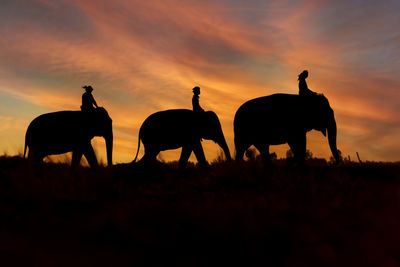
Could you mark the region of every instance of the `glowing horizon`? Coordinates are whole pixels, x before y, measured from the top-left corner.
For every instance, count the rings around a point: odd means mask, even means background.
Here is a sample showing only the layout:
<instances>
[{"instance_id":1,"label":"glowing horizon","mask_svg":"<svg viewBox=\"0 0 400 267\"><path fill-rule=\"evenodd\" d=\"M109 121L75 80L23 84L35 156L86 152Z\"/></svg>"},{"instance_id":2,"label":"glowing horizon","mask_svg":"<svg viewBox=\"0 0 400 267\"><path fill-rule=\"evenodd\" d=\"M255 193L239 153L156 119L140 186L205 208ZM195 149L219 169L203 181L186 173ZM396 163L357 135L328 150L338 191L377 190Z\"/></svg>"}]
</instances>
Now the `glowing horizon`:
<instances>
[{"instance_id":1,"label":"glowing horizon","mask_svg":"<svg viewBox=\"0 0 400 267\"><path fill-rule=\"evenodd\" d=\"M133 160L137 147L138 129L146 117L157 111L176 108L191 108L192 87L201 86L200 104L206 110L213 110L219 116L232 156L234 152L233 137L233 118L238 107L249 99L274 93L298 93L297 76L304 68L309 70L308 84L311 89L327 96L335 113L338 129L338 148L353 159L358 151L363 160L400 161L400 57L399 4L395 1L257 1L176 1L137 1L51 0L17 1L5 0L0 9L1 22L0 57L0 152L14 154L23 152L25 130L31 120L43 113L64 110L79 110L83 85L92 84L96 101L107 109L113 120L114 132L114 162L127 162ZM331 156L327 140L319 132L311 131L307 138L307 147L315 156L327 158ZM203 142L207 160L211 161L217 157L220 148L212 142ZM160 154L166 160L178 160L179 150ZM288 146L271 146L271 150L283 158ZM102 158L106 155L104 145L97 138L94 142Z\"/></svg>"}]
</instances>

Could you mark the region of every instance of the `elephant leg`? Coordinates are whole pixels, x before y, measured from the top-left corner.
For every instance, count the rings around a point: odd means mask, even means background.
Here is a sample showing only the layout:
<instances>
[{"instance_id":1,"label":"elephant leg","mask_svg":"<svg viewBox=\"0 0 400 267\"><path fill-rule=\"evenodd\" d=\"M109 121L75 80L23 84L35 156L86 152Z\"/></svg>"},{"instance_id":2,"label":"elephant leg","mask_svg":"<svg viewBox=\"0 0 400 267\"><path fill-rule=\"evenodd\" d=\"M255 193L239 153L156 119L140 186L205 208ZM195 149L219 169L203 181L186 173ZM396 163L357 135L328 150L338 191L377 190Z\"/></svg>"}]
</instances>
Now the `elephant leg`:
<instances>
[{"instance_id":1,"label":"elephant leg","mask_svg":"<svg viewBox=\"0 0 400 267\"><path fill-rule=\"evenodd\" d=\"M236 161L243 161L243 158L245 151L251 146L249 145L238 144L238 142L235 142L236 153L235 157Z\"/></svg>"},{"instance_id":2,"label":"elephant leg","mask_svg":"<svg viewBox=\"0 0 400 267\"><path fill-rule=\"evenodd\" d=\"M81 151L75 150L74 150L72 154L72 157L71 166L74 167L78 166L82 157L83 153Z\"/></svg>"},{"instance_id":3,"label":"elephant leg","mask_svg":"<svg viewBox=\"0 0 400 267\"><path fill-rule=\"evenodd\" d=\"M191 146L185 145L187 146L183 146L182 149L181 155L179 161L179 168L185 168L187 164L189 158L193 149Z\"/></svg>"},{"instance_id":4,"label":"elephant leg","mask_svg":"<svg viewBox=\"0 0 400 267\"><path fill-rule=\"evenodd\" d=\"M266 164L270 164L271 162L269 151L269 145L267 144L256 144L254 145L259 151L261 155L263 160Z\"/></svg>"},{"instance_id":5,"label":"elephant leg","mask_svg":"<svg viewBox=\"0 0 400 267\"><path fill-rule=\"evenodd\" d=\"M84 153L85 157L86 158L88 162L91 167L98 167L98 162L92 146L90 143L89 143Z\"/></svg>"},{"instance_id":6,"label":"elephant leg","mask_svg":"<svg viewBox=\"0 0 400 267\"><path fill-rule=\"evenodd\" d=\"M43 175L43 161L44 155L35 149L30 147L29 149L28 156L28 164L30 172L32 172L35 176L40 177L44 176Z\"/></svg>"},{"instance_id":7,"label":"elephant leg","mask_svg":"<svg viewBox=\"0 0 400 267\"><path fill-rule=\"evenodd\" d=\"M303 165L305 160L306 146L306 135L304 134L305 135L301 135L297 138L289 142L288 143L290 147L293 152L295 159L300 165Z\"/></svg>"},{"instance_id":8,"label":"elephant leg","mask_svg":"<svg viewBox=\"0 0 400 267\"><path fill-rule=\"evenodd\" d=\"M32 167L35 166L36 163L35 154L34 150L30 147L29 146L28 157L28 164L30 168L34 168Z\"/></svg>"},{"instance_id":9,"label":"elephant leg","mask_svg":"<svg viewBox=\"0 0 400 267\"><path fill-rule=\"evenodd\" d=\"M145 151L143 156L141 160L138 162L145 163L153 163L157 161L157 155L158 155L160 151L156 149L152 148L146 148L145 146Z\"/></svg>"},{"instance_id":10,"label":"elephant leg","mask_svg":"<svg viewBox=\"0 0 400 267\"><path fill-rule=\"evenodd\" d=\"M200 141L196 143L195 143L193 147L193 150L198 162L201 167L206 167L208 164L206 160L202 146Z\"/></svg>"}]
</instances>

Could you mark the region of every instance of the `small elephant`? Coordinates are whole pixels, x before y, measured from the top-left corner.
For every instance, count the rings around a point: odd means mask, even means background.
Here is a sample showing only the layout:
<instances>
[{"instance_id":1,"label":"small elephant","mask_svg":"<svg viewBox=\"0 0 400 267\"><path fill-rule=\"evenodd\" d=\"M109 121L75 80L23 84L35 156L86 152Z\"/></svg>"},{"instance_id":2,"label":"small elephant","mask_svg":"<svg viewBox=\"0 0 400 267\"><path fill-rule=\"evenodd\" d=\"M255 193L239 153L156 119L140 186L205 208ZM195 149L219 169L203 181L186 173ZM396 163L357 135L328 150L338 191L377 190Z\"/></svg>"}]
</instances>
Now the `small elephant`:
<instances>
[{"instance_id":1,"label":"small elephant","mask_svg":"<svg viewBox=\"0 0 400 267\"><path fill-rule=\"evenodd\" d=\"M260 151L261 155L266 162L270 162L269 151L269 146L288 143L294 154L296 160L301 164L304 162L306 149L306 133L313 129L320 131L326 136L326 132L328 132L328 138L331 151L337 162L339 162L339 154L336 146L337 130L334 113L326 97L322 95L315 95L305 96L285 94L273 94L273 95L261 97L247 101L237 110L234 120L234 139L236 151L236 160L242 160L244 152L253 144Z\"/></svg>"},{"instance_id":2,"label":"small elephant","mask_svg":"<svg viewBox=\"0 0 400 267\"><path fill-rule=\"evenodd\" d=\"M141 161L155 161L160 151L173 149L182 148L179 164L181 168L185 167L192 151L194 152L198 161L201 166L206 166L207 164L201 143L201 139L214 140L223 150L227 159L231 159L230 153L222 130L220 122L216 114L212 111L202 112L196 112L186 109L176 109L157 112L149 116L143 123L139 131L138 148L134 162L136 162L140 147L141 140L145 148L145 153Z\"/></svg>"},{"instance_id":3,"label":"small elephant","mask_svg":"<svg viewBox=\"0 0 400 267\"><path fill-rule=\"evenodd\" d=\"M32 160L37 164L41 162L45 156L49 155L60 154L72 151L72 165L78 165L83 153L91 167L99 165L98 164L93 148L91 144L91 139L95 136L103 136L106 143L108 166L112 165L113 134L112 127L112 121L107 112L104 108L100 107L92 111L63 111L44 114L39 116L32 121L28 127L25 137L24 158L26 153L27 148L29 148L28 159Z\"/></svg>"}]
</instances>

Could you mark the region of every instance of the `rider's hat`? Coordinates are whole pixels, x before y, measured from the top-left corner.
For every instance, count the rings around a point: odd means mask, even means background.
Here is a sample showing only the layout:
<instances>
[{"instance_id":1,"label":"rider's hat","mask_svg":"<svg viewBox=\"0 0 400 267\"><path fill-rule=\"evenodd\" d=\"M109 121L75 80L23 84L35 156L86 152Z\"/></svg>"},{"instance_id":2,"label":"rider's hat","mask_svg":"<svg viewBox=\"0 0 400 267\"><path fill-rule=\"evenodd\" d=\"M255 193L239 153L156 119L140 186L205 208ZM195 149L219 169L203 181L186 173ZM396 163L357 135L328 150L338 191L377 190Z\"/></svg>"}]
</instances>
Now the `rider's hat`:
<instances>
[{"instance_id":1,"label":"rider's hat","mask_svg":"<svg viewBox=\"0 0 400 267\"><path fill-rule=\"evenodd\" d=\"M93 91L92 85L91 87L90 85L88 86L86 85L81 88L83 88L87 91L91 92L92 91Z\"/></svg>"}]
</instances>

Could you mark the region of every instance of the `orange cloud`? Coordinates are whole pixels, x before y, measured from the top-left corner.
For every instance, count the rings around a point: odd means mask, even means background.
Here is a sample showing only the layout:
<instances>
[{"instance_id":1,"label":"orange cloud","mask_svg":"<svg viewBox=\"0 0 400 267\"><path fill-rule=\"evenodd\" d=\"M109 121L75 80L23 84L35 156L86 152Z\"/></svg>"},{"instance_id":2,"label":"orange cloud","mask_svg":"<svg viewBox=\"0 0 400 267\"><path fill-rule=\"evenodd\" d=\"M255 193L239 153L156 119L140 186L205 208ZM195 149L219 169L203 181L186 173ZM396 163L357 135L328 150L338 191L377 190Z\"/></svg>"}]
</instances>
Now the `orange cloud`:
<instances>
[{"instance_id":1,"label":"orange cloud","mask_svg":"<svg viewBox=\"0 0 400 267\"><path fill-rule=\"evenodd\" d=\"M137 134L141 124L147 116L156 111L173 108L191 108L191 88L197 85L202 88L200 103L205 109L214 110L219 116L230 148L233 155L233 119L236 109L244 102L252 98L273 93L297 93L297 74L304 69L310 69L309 87L326 95L335 111L339 130L338 142L344 153L356 150L370 159L396 160L396 136L399 132L399 100L398 54L394 48L399 46L400 38L391 32L397 15L384 7L359 6L355 3L323 1L308 1L304 3L261 1L233 3L229 1L111 1L95 1L91 0L51 2L40 0L34 14L19 18L13 27L0 27L1 34L8 37L0 39L0 76L4 82L0 86L0 91L52 111L64 109L78 109L80 104L81 85L93 84L96 100L108 109L113 120L115 129L115 155L117 162L133 158L137 145ZM328 145L317 134L311 133L309 137L309 149L325 157L329 157ZM211 159L218 153L218 146L206 143L207 156ZM166 159L176 159L178 152L164 153ZM287 146L273 148L283 156ZM47 18L51 23L41 23L42 17ZM350 7L357 11L351 13L345 11ZM370 41L371 32L377 38ZM58 13L57 19L49 13ZM385 13L385 18L376 14Z\"/></svg>"}]
</instances>

